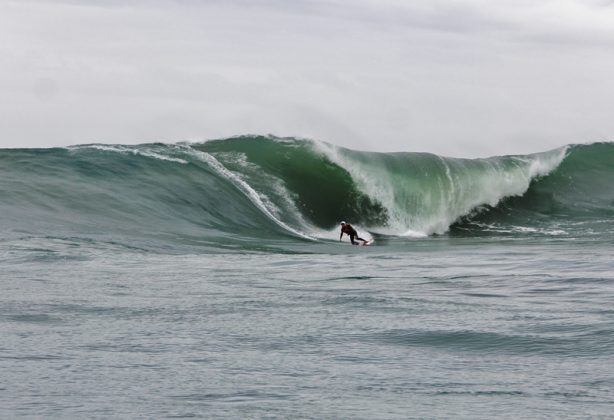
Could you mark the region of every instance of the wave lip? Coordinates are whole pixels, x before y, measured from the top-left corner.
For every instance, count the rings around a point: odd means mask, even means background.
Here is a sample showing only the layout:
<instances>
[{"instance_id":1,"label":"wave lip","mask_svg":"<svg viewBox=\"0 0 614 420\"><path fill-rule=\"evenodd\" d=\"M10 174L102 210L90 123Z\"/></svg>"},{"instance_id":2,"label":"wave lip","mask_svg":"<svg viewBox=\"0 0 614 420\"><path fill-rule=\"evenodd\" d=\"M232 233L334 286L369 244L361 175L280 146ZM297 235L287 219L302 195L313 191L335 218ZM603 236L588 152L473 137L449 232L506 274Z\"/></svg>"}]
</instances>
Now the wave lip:
<instances>
[{"instance_id":1,"label":"wave lip","mask_svg":"<svg viewBox=\"0 0 614 420\"><path fill-rule=\"evenodd\" d=\"M525 156L507 156L484 159L457 159L422 153L398 153L382 154L352 151L320 143L319 148L334 162L347 169L361 190L385 207L389 218L386 224L372 227L380 233L404 236L425 236L445 233L456 220L473 212L481 206L495 206L505 197L522 195L526 192L534 178L547 175L561 163L566 153L566 148Z\"/></svg>"}]
</instances>

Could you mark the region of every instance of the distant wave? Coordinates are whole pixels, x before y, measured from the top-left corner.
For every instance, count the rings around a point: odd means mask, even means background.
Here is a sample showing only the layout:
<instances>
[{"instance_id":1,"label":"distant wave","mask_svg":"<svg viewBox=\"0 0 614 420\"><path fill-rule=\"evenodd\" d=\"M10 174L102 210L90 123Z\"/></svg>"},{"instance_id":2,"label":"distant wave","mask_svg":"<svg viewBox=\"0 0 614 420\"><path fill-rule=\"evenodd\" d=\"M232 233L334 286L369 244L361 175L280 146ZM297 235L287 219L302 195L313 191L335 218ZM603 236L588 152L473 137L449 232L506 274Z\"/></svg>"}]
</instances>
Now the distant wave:
<instances>
[{"instance_id":1,"label":"distant wave","mask_svg":"<svg viewBox=\"0 0 614 420\"><path fill-rule=\"evenodd\" d=\"M600 230L614 215L614 189L610 186L614 168L614 144L573 145L546 152L521 156L501 156L482 159L457 159L422 153L381 153L357 151L309 140L260 136L245 136L194 144L92 145L47 149L4 149L0 151L0 225L5 235L59 233L111 238L135 238L160 244L178 242L230 247L247 238L263 241L285 238L308 239L334 238L339 220L346 220L376 235L407 236L424 236L449 232L455 234L524 233L545 232L567 234L572 227L591 221L590 230Z\"/></svg>"}]
</instances>

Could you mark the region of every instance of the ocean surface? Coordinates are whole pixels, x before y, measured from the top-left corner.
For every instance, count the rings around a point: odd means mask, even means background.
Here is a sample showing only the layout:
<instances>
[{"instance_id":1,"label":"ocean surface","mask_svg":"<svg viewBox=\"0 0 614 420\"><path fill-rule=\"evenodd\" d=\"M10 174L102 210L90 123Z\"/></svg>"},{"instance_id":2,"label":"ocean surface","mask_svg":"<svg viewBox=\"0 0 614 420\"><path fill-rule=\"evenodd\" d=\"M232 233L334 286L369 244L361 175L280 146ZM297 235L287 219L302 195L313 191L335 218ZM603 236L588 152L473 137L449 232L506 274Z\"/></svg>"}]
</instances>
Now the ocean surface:
<instances>
[{"instance_id":1,"label":"ocean surface","mask_svg":"<svg viewBox=\"0 0 614 420\"><path fill-rule=\"evenodd\" d=\"M614 143L573 145L529 155L460 159L423 153L377 153L352 150L317 141L267 136L245 136L198 143L123 145L94 144L52 149L0 149L0 418L472 418L613 418L614 406ZM346 236L339 243L339 221L351 222L363 238L375 239L372 246L352 246Z\"/></svg>"}]
</instances>

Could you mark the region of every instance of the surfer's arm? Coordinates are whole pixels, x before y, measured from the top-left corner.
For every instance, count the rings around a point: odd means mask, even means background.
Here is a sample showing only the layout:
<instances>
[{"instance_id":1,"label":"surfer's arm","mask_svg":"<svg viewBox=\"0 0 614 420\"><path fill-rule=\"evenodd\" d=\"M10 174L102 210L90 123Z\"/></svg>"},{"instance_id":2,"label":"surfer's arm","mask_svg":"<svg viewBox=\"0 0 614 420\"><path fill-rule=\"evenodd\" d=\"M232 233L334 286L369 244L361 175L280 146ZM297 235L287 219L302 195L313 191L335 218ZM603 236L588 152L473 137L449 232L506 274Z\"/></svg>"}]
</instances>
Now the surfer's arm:
<instances>
[{"instance_id":1,"label":"surfer's arm","mask_svg":"<svg viewBox=\"0 0 614 420\"><path fill-rule=\"evenodd\" d=\"M341 231L340 236L339 242L340 241L342 240L342 237L344 233L345 232Z\"/></svg>"}]
</instances>

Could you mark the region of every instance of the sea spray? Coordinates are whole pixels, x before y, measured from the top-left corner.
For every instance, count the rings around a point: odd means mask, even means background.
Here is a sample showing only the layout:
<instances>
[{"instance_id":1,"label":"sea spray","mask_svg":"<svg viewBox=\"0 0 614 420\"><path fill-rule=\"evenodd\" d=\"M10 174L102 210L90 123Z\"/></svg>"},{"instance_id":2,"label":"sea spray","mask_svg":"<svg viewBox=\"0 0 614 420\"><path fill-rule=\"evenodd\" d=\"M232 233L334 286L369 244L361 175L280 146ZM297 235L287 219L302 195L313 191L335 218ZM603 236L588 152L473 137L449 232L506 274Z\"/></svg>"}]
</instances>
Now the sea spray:
<instances>
[{"instance_id":1,"label":"sea spray","mask_svg":"<svg viewBox=\"0 0 614 420\"><path fill-rule=\"evenodd\" d=\"M483 205L495 207L502 198L524 194L535 176L543 176L558 166L565 155L565 148L538 154L519 157L512 156L496 157L485 159L455 159L424 153L385 153L360 152L324 144L317 144L316 148L330 158L334 162L348 170L360 189L385 207L389 216L388 224L371 226L375 231L388 234L415 236L444 233L452 223Z\"/></svg>"}]
</instances>

